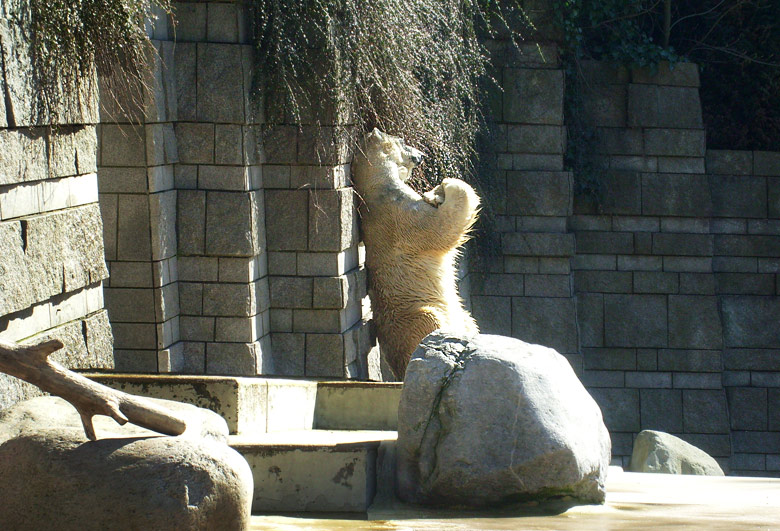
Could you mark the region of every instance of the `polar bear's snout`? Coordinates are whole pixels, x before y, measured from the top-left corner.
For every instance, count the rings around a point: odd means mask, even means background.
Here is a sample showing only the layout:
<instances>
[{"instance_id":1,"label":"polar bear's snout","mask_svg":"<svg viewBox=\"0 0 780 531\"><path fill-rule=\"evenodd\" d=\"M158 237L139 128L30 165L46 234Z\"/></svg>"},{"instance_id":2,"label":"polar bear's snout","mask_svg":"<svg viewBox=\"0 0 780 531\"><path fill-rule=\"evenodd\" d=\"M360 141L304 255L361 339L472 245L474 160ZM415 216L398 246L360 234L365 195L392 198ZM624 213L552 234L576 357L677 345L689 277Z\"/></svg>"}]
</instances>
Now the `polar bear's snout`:
<instances>
[{"instance_id":1,"label":"polar bear's snout","mask_svg":"<svg viewBox=\"0 0 780 531\"><path fill-rule=\"evenodd\" d=\"M409 157L411 161L415 166L419 166L422 162L425 156L422 152L412 147L408 147L409 153Z\"/></svg>"}]
</instances>

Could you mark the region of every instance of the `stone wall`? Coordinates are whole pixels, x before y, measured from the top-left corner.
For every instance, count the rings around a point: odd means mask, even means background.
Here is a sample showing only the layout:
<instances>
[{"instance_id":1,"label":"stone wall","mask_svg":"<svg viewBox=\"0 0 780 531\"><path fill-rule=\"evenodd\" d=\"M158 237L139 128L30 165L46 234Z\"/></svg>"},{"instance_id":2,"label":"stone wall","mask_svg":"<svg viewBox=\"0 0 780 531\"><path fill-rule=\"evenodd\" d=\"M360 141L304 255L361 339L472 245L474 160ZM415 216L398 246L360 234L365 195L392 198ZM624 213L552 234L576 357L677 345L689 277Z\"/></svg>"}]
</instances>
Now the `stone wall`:
<instances>
[{"instance_id":1,"label":"stone wall","mask_svg":"<svg viewBox=\"0 0 780 531\"><path fill-rule=\"evenodd\" d=\"M506 125L507 146L499 135L495 180L506 194L495 227L502 232L501 259L483 260L483 271L471 277L474 312L484 331L506 334L555 347L567 355L602 409L613 440L613 455L617 464L627 464L636 432L653 428L678 435L717 457L734 474L780 475L780 426L776 413L780 404L780 337L776 332L780 309L777 272L780 258L780 227L777 186L780 173L780 153L706 151L695 64L683 64L653 72L615 68L596 63L584 63L584 112L595 136L594 157L599 170L592 184L598 193L570 195L572 186L542 143L547 136L538 124L533 136L521 136L525 125L514 125L514 118L533 124L559 113L563 84L553 84L529 64L519 69L504 61L502 107L493 106L493 114L500 110L499 131Z\"/></svg>"},{"instance_id":2,"label":"stone wall","mask_svg":"<svg viewBox=\"0 0 780 531\"><path fill-rule=\"evenodd\" d=\"M173 372L246 375L261 374L328 377L369 376L368 352L374 344L364 315L366 279L359 248L355 200L349 180L351 154L337 127L349 127L348 121L333 115L327 102L296 124L282 109L253 96L254 83L263 84L262 72L254 78L247 6L243 1L189 1L174 3L175 28L164 15L148 28L158 53L140 98L128 102L107 90L101 95L100 185L107 254L112 278L105 295L115 333L117 370L137 372ZM378 359L374 351L372 374L377 375Z\"/></svg>"},{"instance_id":3,"label":"stone wall","mask_svg":"<svg viewBox=\"0 0 780 531\"><path fill-rule=\"evenodd\" d=\"M38 341L54 337L64 342L66 348L52 355L54 359L71 368L111 368L113 364L111 331L103 304L102 282L108 274L103 257L102 225L99 211L95 153L96 149L97 95L85 88L81 106L58 108L62 125L53 130L49 116L36 112L32 96L37 93L29 60L29 44L20 28L6 17L0 21L0 47L3 63L3 75L0 79L0 202L0 338L9 341ZM26 398L41 394L39 389L0 373L0 409Z\"/></svg>"}]
</instances>

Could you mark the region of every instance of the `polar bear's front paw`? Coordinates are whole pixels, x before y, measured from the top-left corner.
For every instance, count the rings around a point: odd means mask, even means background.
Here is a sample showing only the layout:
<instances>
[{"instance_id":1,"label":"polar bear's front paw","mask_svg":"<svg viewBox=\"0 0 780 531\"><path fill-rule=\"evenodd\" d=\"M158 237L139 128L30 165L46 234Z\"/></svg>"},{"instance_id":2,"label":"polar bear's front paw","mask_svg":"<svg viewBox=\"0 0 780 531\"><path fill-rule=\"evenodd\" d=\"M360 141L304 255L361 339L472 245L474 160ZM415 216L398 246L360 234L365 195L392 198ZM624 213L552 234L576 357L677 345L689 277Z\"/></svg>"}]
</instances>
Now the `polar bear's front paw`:
<instances>
[{"instance_id":1,"label":"polar bear's front paw","mask_svg":"<svg viewBox=\"0 0 780 531\"><path fill-rule=\"evenodd\" d=\"M444 190L441 185L440 185L430 190L422 195L423 200L429 204L437 208L444 202L445 198Z\"/></svg>"}]
</instances>

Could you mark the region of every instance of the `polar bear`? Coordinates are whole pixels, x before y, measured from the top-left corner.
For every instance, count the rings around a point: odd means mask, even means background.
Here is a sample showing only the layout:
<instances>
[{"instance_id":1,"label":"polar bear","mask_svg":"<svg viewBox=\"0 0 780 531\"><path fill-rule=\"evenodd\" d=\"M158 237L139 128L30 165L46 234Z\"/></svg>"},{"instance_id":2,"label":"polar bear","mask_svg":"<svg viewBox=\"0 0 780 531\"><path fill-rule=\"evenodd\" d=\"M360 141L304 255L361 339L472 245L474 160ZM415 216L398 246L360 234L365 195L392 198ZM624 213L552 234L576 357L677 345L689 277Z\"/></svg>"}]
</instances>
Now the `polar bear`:
<instances>
[{"instance_id":1,"label":"polar bear","mask_svg":"<svg viewBox=\"0 0 780 531\"><path fill-rule=\"evenodd\" d=\"M467 241L469 232L478 216L480 200L474 189L461 180L448 178L439 185L421 196L406 184L413 169L421 163L424 154L404 144L403 140L374 129L357 152L352 165L353 184L364 202L360 208L369 280L369 294L381 353L397 379L402 380L411 355L424 337L437 328L448 328L475 334L479 331L474 320L464 308L456 287L456 263L460 247Z\"/></svg>"}]
</instances>

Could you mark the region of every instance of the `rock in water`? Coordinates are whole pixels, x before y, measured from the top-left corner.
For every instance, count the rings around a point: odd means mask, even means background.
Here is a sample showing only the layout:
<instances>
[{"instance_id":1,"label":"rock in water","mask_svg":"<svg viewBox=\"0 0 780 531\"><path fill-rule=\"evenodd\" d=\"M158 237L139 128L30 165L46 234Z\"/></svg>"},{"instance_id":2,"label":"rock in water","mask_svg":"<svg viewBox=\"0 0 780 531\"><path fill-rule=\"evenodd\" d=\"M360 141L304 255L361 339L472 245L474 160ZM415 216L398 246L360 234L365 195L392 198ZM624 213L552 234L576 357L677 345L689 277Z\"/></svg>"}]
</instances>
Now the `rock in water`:
<instances>
[{"instance_id":1,"label":"rock in water","mask_svg":"<svg viewBox=\"0 0 780 531\"><path fill-rule=\"evenodd\" d=\"M605 498L605 479L611 455L611 442L599 408L575 375L567 360L553 349L502 336L484 335L464 337L437 330L425 338L413 355L407 371L398 412L398 454L397 485L399 497L407 502L440 505L482 506L567 495L587 503L603 503Z\"/></svg>"},{"instance_id":2,"label":"rock in water","mask_svg":"<svg viewBox=\"0 0 780 531\"><path fill-rule=\"evenodd\" d=\"M94 442L87 441L76 410L65 401L54 397L42 397L18 404L0 414L0 524L3 529L114 530L241 530L249 527L253 483L251 470L242 456L226 445L227 425L217 414L193 406L160 400L155 401L184 415L188 420L187 432L178 437L163 436L129 424L121 428L108 417L95 417L95 426L99 439Z\"/></svg>"},{"instance_id":3,"label":"rock in water","mask_svg":"<svg viewBox=\"0 0 780 531\"><path fill-rule=\"evenodd\" d=\"M702 450L677 437L664 432L645 430L639 433L634 443L629 471L659 473L694 475L723 476L724 473L716 460Z\"/></svg>"}]
</instances>

